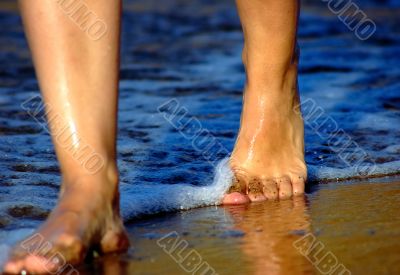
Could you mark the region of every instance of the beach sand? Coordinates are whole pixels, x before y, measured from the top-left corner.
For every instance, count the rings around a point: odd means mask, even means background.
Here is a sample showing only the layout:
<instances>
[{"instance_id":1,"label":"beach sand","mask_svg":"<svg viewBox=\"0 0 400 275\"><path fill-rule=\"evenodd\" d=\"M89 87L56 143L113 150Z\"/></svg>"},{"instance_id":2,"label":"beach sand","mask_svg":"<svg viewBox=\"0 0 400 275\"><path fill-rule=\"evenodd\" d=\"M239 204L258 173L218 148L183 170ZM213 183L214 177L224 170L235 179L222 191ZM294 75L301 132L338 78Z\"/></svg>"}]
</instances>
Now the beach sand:
<instances>
[{"instance_id":1,"label":"beach sand","mask_svg":"<svg viewBox=\"0 0 400 275\"><path fill-rule=\"evenodd\" d=\"M202 274L191 269L209 266L209 274L317 274L328 271L336 265L338 271L330 274L340 274L340 271L348 270L353 274L398 274L400 270L400 220L399 216L400 196L400 181L394 177L366 182L347 182L313 185L305 196L286 201L257 203L243 206L207 207L174 213L169 213L130 221L127 226L133 246L127 254L101 257L78 269L80 274ZM298 248L302 240L311 241L318 247L303 255ZM337 259L337 265L329 263L328 258ZM174 244L180 243L175 250Z\"/></svg>"},{"instance_id":2,"label":"beach sand","mask_svg":"<svg viewBox=\"0 0 400 275\"><path fill-rule=\"evenodd\" d=\"M199 208L191 210L139 217L125 222L132 245L127 253L104 255L100 256L91 252L85 263L75 269L67 266L65 274L74 271L80 274L280 274L398 274L400 270L400 220L399 216L400 196L400 178L388 178L365 181L337 182L310 186L305 196L283 201L270 201L239 206L216 206Z\"/></svg>"}]
</instances>

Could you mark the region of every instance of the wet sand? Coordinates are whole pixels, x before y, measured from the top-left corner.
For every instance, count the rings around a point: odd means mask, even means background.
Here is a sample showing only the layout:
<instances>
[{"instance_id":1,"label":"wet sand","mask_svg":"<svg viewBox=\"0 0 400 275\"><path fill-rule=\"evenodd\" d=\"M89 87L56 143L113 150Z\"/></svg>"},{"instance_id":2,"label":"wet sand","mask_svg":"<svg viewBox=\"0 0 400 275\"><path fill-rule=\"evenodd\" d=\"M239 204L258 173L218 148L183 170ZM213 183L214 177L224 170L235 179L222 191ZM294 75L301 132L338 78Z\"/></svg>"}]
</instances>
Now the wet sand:
<instances>
[{"instance_id":1,"label":"wet sand","mask_svg":"<svg viewBox=\"0 0 400 275\"><path fill-rule=\"evenodd\" d=\"M312 186L306 196L285 201L256 203L244 206L208 207L144 218L129 222L127 226L133 246L127 254L102 257L79 269L80 274L200 274L192 271L195 267L208 264L211 268L207 274L254 274L319 274L330 269L327 259L333 255L337 261L335 266L344 265L334 272L324 274L337 274L346 270L354 274L398 274L400 270L400 219L399 215L400 197L400 183L398 179L389 178L365 182L348 182L324 184ZM300 239L310 240L310 236L316 237L313 244L317 246L306 257L297 249ZM184 243L174 248L175 241ZM188 246L182 249L186 240ZM161 239L170 233L169 238Z\"/></svg>"},{"instance_id":2,"label":"wet sand","mask_svg":"<svg viewBox=\"0 0 400 275\"><path fill-rule=\"evenodd\" d=\"M243 274L400 274L400 218L399 214L400 198L400 178L392 178L363 181L339 182L309 186L305 196L283 201L270 201L239 206L204 207L185 211L146 216L130 220L126 224L132 245L127 253L96 256L87 259L85 263L75 269L82 274Z\"/></svg>"}]
</instances>

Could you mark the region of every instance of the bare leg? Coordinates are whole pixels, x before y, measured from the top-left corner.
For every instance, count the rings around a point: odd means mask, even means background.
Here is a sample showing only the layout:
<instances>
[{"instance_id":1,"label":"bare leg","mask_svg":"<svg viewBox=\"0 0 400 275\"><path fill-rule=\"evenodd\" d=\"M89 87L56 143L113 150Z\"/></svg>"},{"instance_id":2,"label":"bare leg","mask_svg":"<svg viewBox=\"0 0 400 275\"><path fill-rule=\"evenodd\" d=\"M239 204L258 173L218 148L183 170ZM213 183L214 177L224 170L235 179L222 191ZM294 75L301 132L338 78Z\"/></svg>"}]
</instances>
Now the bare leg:
<instances>
[{"instance_id":1,"label":"bare leg","mask_svg":"<svg viewBox=\"0 0 400 275\"><path fill-rule=\"evenodd\" d=\"M53 140L62 173L62 189L58 203L46 221L36 232L44 241L50 243L50 252L25 242L25 246L17 245L5 267L5 271L18 274L22 270L34 273L50 272L59 269L61 263L48 262L50 256L57 252L69 263L76 264L81 262L89 248L96 246L103 252L116 251L126 249L129 244L119 214L118 174L116 164L116 152L115 143L119 61L120 1L98 0L85 0L87 7L101 19L107 27L107 33L95 42L95 32L90 36L75 23L80 17L72 18L67 13L62 1L46 0L35 1L27 0L20 0L20 7L40 86L45 103ZM94 152L98 155L92 159L95 163L82 162L89 154L93 156Z\"/></svg>"},{"instance_id":2,"label":"bare leg","mask_svg":"<svg viewBox=\"0 0 400 275\"><path fill-rule=\"evenodd\" d=\"M245 66L247 79L245 90L240 130L231 159L231 166L236 176L234 185L224 199L224 203L243 203L249 200L258 201L267 199L288 198L294 195L303 193L307 173L304 158L304 130L302 118L296 108L299 102L297 87L297 66L296 37L299 3L295 0L237 0L237 5L243 29L245 41L243 52L243 61Z\"/></svg>"}]
</instances>

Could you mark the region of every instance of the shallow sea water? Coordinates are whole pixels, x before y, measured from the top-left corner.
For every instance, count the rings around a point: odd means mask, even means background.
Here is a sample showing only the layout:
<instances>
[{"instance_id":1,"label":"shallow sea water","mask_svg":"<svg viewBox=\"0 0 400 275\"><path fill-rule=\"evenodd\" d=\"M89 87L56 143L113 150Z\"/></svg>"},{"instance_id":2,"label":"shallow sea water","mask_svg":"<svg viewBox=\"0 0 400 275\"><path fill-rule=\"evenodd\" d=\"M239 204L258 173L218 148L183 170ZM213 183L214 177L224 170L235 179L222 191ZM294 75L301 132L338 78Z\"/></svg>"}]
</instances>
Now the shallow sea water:
<instances>
[{"instance_id":1,"label":"shallow sea water","mask_svg":"<svg viewBox=\"0 0 400 275\"><path fill-rule=\"evenodd\" d=\"M400 203L400 182L386 182L381 180L376 182L362 183L347 182L341 183L330 183L313 187L305 197L287 201L259 203L244 206L212 207L201 208L137 220L128 227L134 247L126 257L109 256L98 261L96 265L87 265L80 270L85 274L89 274L95 270L110 274L161 274L201 274L201 272L185 272L184 268L190 271L206 263L212 268L207 275L215 272L219 274L339 274L346 270L350 272L341 274L398 274L400 270L400 220L398 216L398 207ZM297 243L304 244L301 240L310 234L316 238L313 244L320 243L307 257L299 252ZM189 246L180 245L173 251L174 244L185 240ZM328 255L333 255L336 264L328 263ZM169 238L158 241L168 234ZM305 242L306 248L311 243ZM175 259L181 260L180 265ZM345 268L339 268L342 264Z\"/></svg>"},{"instance_id":2,"label":"shallow sea water","mask_svg":"<svg viewBox=\"0 0 400 275\"><path fill-rule=\"evenodd\" d=\"M394 1L386 1L384 5L377 1L365 1L357 4L377 23L377 31L369 40L361 41L332 14L323 3L304 3L299 28L299 41L301 52L299 85L303 102L311 101L323 110L320 120L306 119L306 158L309 169L310 184L332 182L311 187L304 200L226 208L209 207L153 217L147 215L214 204L224 192L224 185L213 180L216 163L227 156L232 148L239 125L244 74L240 56L243 39L233 1L169 1L125 1L123 25L118 147L122 197L121 208L135 246L129 255L104 258L113 268L134 270L139 273L151 274L166 268L172 273L183 272L155 243L164 233L175 230L197 250L221 274L229 274L237 270L243 273L260 273L266 269L274 273L312 273L317 272L307 259L293 250L292 242L311 231L355 274L368 270L391 275L400 261L398 251L400 235L399 217L394 212L398 206L399 183L363 183L368 178L400 174L400 70L399 5ZM45 218L56 202L60 176L49 135L21 106L22 102L38 94L38 87L19 18L13 1L4 1L0 6L0 153L0 240L3 260L8 246L29 233ZM336 152L341 149L340 145L332 145L327 137L333 134L332 128L318 127L328 117L359 146L346 149L354 158L347 164ZM198 120L203 131L199 138L194 138L189 127L174 127L180 123ZM366 155L365 162L355 167L361 152ZM222 182L226 182L230 171L225 171ZM102 260L92 268L102 269ZM345 184L335 182L344 179L351 181ZM358 173L367 166L367 173ZM253 225L262 227L257 232ZM215 144L209 149L210 140Z\"/></svg>"}]
</instances>

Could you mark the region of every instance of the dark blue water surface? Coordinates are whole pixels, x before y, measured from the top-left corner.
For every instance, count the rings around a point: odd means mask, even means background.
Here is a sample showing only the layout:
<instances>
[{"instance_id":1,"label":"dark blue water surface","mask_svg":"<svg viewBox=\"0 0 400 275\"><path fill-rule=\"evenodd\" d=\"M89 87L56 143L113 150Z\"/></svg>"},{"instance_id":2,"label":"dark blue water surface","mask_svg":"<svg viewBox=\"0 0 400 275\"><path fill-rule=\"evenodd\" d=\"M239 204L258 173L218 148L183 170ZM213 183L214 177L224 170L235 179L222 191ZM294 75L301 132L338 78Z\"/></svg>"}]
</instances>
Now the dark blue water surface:
<instances>
[{"instance_id":1,"label":"dark blue water surface","mask_svg":"<svg viewBox=\"0 0 400 275\"><path fill-rule=\"evenodd\" d=\"M122 207L126 219L143 213L140 203L147 202L147 212L176 209L179 205L190 208L189 201L199 189L203 190L196 202L213 203L205 198L213 179L216 161L227 157L233 146L239 125L244 74L241 62L242 34L234 3L230 1L208 1L204 0L184 1L126 1L123 16L122 57L120 90L118 158L121 175ZM299 83L303 102L312 103L302 107L306 108L306 158L310 173L310 180L315 182L351 178L392 175L400 172L400 67L399 5L394 1L359 1L360 6L376 24L377 30L368 40L361 40L338 19L322 1L312 4L304 3L299 26L299 40L301 54ZM45 217L56 201L60 178L59 171L49 134L21 107L21 103L39 92L20 20L16 11L4 9L0 15L0 211L0 229L33 228ZM185 121L199 121L202 131L200 137L193 138L189 131L174 127L180 117ZM179 115L172 119L175 108L158 108L167 102L178 105ZM169 203L160 204L161 197L172 192ZM334 138L349 138L349 147ZM180 196L179 203L172 202Z\"/></svg>"}]
</instances>

